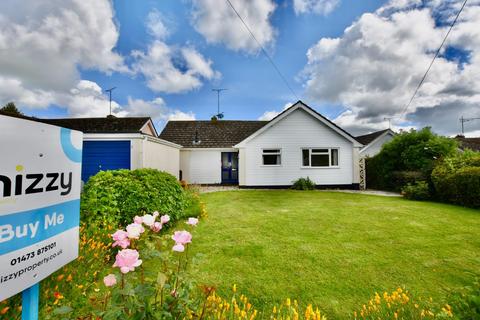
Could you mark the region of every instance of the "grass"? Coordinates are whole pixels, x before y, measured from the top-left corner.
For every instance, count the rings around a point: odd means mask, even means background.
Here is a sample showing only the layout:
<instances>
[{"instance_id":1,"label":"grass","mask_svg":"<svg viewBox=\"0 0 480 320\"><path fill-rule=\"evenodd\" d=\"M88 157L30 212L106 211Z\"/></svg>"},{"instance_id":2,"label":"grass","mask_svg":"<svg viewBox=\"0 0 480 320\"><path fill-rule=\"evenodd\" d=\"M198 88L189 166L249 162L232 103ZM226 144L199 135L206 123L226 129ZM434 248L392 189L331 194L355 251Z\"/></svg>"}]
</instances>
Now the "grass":
<instances>
[{"instance_id":1,"label":"grass","mask_svg":"<svg viewBox=\"0 0 480 320\"><path fill-rule=\"evenodd\" d=\"M195 269L191 271L193 277L201 284L215 285L221 294L230 295L231 285L236 284L240 293L245 293L259 310L268 309L288 297L298 299L301 304L314 303L330 315L330 319L344 318L360 308L376 292L390 291L402 285L419 296L428 297L443 303L449 290L468 285L480 271L480 211L438 203L409 201L397 198L330 192L281 190L277 191L234 191L203 194L202 199L207 204L208 218L201 221L194 234L193 252L202 254Z\"/></svg>"}]
</instances>

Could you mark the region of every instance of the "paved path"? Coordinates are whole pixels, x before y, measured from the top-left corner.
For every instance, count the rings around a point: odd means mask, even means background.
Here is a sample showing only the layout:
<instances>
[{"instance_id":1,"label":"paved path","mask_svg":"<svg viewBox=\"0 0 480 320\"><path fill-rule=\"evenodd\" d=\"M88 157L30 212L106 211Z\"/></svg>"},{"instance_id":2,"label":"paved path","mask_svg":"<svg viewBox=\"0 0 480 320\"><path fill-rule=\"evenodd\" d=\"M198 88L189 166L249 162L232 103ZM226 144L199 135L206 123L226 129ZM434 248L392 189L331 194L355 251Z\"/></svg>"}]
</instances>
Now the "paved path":
<instances>
[{"instance_id":1,"label":"paved path","mask_svg":"<svg viewBox=\"0 0 480 320\"><path fill-rule=\"evenodd\" d=\"M337 192L350 193L361 194L374 195L390 197L402 197L399 193L375 190L362 190L364 191L356 190L350 190L330 189L325 190L317 190L320 192ZM267 189L241 189L237 186L202 186L200 185L195 187L197 187L200 193L206 193L223 191L242 190L269 190Z\"/></svg>"}]
</instances>

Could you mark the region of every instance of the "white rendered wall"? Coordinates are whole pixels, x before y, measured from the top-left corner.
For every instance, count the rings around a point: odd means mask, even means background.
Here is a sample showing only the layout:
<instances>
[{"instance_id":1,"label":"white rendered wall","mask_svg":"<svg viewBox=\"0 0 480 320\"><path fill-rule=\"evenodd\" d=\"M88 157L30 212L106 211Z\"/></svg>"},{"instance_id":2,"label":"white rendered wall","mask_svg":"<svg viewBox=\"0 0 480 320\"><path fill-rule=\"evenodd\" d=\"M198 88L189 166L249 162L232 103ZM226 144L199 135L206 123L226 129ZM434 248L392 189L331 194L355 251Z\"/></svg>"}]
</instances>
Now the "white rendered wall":
<instances>
[{"instance_id":1,"label":"white rendered wall","mask_svg":"<svg viewBox=\"0 0 480 320\"><path fill-rule=\"evenodd\" d=\"M138 169L143 167L143 158L142 143L143 139L131 139L130 141L131 153L130 158L131 156L131 170Z\"/></svg>"},{"instance_id":2,"label":"white rendered wall","mask_svg":"<svg viewBox=\"0 0 480 320\"><path fill-rule=\"evenodd\" d=\"M210 150L200 149L198 150L180 150L180 170L182 170L182 179L193 184L221 184L221 150Z\"/></svg>"},{"instance_id":3,"label":"white rendered wall","mask_svg":"<svg viewBox=\"0 0 480 320\"><path fill-rule=\"evenodd\" d=\"M320 185L336 185L356 183L353 170L353 143L349 141L301 109L298 109L258 136L246 143L244 152L240 153L240 168L240 178L243 170L245 175L241 185L252 186L277 186L291 185L293 181L301 177L308 177ZM302 168L302 148L339 148L339 168L327 168L323 167L307 168ZM281 166L263 166L262 161L262 148L281 149Z\"/></svg>"},{"instance_id":4,"label":"white rendered wall","mask_svg":"<svg viewBox=\"0 0 480 320\"><path fill-rule=\"evenodd\" d=\"M180 162L180 152L178 148L173 147L162 144L148 139L143 140L143 167L156 169L167 172L179 178Z\"/></svg>"}]
</instances>

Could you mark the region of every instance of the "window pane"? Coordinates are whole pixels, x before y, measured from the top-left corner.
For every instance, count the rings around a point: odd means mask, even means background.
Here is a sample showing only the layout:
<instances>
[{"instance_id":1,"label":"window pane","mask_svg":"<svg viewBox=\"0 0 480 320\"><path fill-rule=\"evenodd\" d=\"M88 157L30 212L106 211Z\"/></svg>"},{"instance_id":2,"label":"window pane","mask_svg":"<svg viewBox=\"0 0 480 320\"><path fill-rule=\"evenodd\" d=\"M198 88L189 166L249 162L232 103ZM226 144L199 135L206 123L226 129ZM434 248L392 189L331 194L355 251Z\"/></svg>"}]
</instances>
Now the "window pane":
<instances>
[{"instance_id":1,"label":"window pane","mask_svg":"<svg viewBox=\"0 0 480 320\"><path fill-rule=\"evenodd\" d=\"M280 163L280 155L263 155L263 164L266 165L279 165Z\"/></svg>"},{"instance_id":2,"label":"window pane","mask_svg":"<svg viewBox=\"0 0 480 320\"><path fill-rule=\"evenodd\" d=\"M312 149L312 153L328 153L328 149Z\"/></svg>"},{"instance_id":3,"label":"window pane","mask_svg":"<svg viewBox=\"0 0 480 320\"><path fill-rule=\"evenodd\" d=\"M331 149L331 165L334 166L338 166L338 149Z\"/></svg>"},{"instance_id":4,"label":"window pane","mask_svg":"<svg viewBox=\"0 0 480 320\"><path fill-rule=\"evenodd\" d=\"M303 166L309 166L310 164L309 150L307 149L303 149L302 152L302 156L303 160L302 162Z\"/></svg>"},{"instance_id":5,"label":"window pane","mask_svg":"<svg viewBox=\"0 0 480 320\"><path fill-rule=\"evenodd\" d=\"M265 149L264 148L263 153L280 153L280 149Z\"/></svg>"},{"instance_id":6,"label":"window pane","mask_svg":"<svg viewBox=\"0 0 480 320\"><path fill-rule=\"evenodd\" d=\"M316 155L312 154L311 157L311 166L320 167L328 167L329 165L329 156L328 154L324 155Z\"/></svg>"}]
</instances>

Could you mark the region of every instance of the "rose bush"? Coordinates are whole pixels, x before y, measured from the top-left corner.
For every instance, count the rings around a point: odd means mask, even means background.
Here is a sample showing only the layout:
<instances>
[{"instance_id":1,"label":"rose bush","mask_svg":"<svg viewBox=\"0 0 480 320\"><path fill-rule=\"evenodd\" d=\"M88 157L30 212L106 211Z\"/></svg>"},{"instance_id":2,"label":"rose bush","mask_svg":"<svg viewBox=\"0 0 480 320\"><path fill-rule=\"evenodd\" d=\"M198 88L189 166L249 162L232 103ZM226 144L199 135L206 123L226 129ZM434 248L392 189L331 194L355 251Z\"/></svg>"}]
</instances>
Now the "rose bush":
<instances>
[{"instance_id":1,"label":"rose bush","mask_svg":"<svg viewBox=\"0 0 480 320\"><path fill-rule=\"evenodd\" d=\"M183 188L174 176L168 173L153 169L117 170L101 171L90 178L84 187L81 198L81 220L87 223L100 221L104 224L125 226L130 223L134 217L145 218L147 223L151 222L154 210L167 214L175 221L188 217L201 215L202 205L194 192Z\"/></svg>"}]
</instances>

